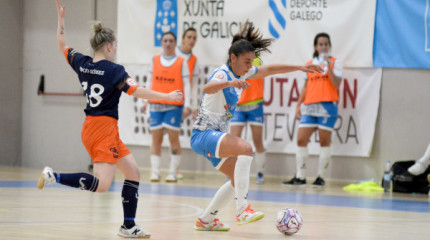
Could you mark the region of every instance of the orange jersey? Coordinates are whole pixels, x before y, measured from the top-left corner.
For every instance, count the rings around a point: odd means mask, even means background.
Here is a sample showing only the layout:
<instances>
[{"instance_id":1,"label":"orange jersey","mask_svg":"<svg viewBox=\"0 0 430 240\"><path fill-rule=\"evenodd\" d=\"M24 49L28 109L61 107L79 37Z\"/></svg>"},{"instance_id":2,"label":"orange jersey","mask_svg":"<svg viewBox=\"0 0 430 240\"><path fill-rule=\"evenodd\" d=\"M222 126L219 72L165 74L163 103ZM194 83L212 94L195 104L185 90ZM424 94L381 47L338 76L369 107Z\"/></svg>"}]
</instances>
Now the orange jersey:
<instances>
[{"instance_id":1,"label":"orange jersey","mask_svg":"<svg viewBox=\"0 0 430 240\"><path fill-rule=\"evenodd\" d=\"M259 78L261 79L247 79L247 81L251 84L248 88L243 90L240 98L237 104L241 105L249 103L258 103L262 101L263 101L264 89L264 78ZM260 66L261 62L259 58L255 58L253 62L253 66Z\"/></svg>"},{"instance_id":2,"label":"orange jersey","mask_svg":"<svg viewBox=\"0 0 430 240\"><path fill-rule=\"evenodd\" d=\"M153 60L153 72L152 77L151 90L164 93L168 93L175 90L179 90L184 94L184 88L182 76L182 65L184 61L183 57L178 57L174 64L168 67L164 67L161 63L161 55L156 55ZM184 96L180 102L164 100L150 100L150 103L154 103L175 105L182 106L184 103Z\"/></svg>"},{"instance_id":3,"label":"orange jersey","mask_svg":"<svg viewBox=\"0 0 430 240\"><path fill-rule=\"evenodd\" d=\"M99 162L105 162L109 163L116 164L120 158L124 157L130 154L129 150L121 140L119 136L117 121L116 119L111 117L105 116L87 116L83 125L81 133L82 142L90 155L94 163Z\"/></svg>"},{"instance_id":4,"label":"orange jersey","mask_svg":"<svg viewBox=\"0 0 430 240\"><path fill-rule=\"evenodd\" d=\"M307 81L306 91L305 95L304 104L310 104L320 102L330 102L339 100L338 90L333 84L330 78L328 71L324 74L316 72L312 73L307 73L308 78ZM329 67L333 70L335 59L334 57L330 57L332 63ZM312 60L306 63L308 64L312 64Z\"/></svg>"},{"instance_id":5,"label":"orange jersey","mask_svg":"<svg viewBox=\"0 0 430 240\"><path fill-rule=\"evenodd\" d=\"M190 78L190 83L192 83L193 76L193 72L197 59L192 53L191 55L187 62L189 69L189 73L190 75L189 80Z\"/></svg>"}]
</instances>

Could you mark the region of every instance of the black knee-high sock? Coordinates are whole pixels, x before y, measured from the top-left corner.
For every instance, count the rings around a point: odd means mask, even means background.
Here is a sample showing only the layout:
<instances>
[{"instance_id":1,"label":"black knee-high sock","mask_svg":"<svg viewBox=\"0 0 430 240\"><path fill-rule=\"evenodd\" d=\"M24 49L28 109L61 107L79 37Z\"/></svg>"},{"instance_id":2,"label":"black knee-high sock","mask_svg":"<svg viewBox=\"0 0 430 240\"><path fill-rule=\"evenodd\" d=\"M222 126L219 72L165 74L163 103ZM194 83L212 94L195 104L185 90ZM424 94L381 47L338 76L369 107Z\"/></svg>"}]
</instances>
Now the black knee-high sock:
<instances>
[{"instance_id":1,"label":"black knee-high sock","mask_svg":"<svg viewBox=\"0 0 430 240\"><path fill-rule=\"evenodd\" d=\"M124 215L124 224L128 229L134 226L135 224L134 220L136 215L137 206L138 200L138 194L139 182L132 181L128 180L125 180L124 183L121 196L122 196L122 200Z\"/></svg>"},{"instance_id":2,"label":"black knee-high sock","mask_svg":"<svg viewBox=\"0 0 430 240\"><path fill-rule=\"evenodd\" d=\"M81 189L90 191L95 192L97 189L99 182L98 178L94 176L87 173L66 173L68 174L62 173L54 173L55 176L58 183L68 186Z\"/></svg>"}]
</instances>

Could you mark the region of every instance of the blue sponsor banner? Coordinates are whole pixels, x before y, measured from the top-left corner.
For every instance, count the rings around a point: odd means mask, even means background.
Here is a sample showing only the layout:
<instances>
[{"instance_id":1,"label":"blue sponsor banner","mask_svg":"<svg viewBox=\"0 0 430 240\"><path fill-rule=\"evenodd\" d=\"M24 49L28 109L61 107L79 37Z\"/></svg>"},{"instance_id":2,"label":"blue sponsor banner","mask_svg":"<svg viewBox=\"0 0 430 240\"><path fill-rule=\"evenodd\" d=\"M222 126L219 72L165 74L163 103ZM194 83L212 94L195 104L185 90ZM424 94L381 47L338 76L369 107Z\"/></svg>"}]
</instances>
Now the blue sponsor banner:
<instances>
[{"instance_id":1,"label":"blue sponsor banner","mask_svg":"<svg viewBox=\"0 0 430 240\"><path fill-rule=\"evenodd\" d=\"M398 68L430 68L430 29L429 0L378 0L376 9L373 60L375 67Z\"/></svg>"},{"instance_id":2,"label":"blue sponsor banner","mask_svg":"<svg viewBox=\"0 0 430 240\"><path fill-rule=\"evenodd\" d=\"M177 0L157 0L157 7L155 16L154 29L154 46L158 47L161 46L161 36L166 32L171 31L177 35L178 16L177 4Z\"/></svg>"}]
</instances>

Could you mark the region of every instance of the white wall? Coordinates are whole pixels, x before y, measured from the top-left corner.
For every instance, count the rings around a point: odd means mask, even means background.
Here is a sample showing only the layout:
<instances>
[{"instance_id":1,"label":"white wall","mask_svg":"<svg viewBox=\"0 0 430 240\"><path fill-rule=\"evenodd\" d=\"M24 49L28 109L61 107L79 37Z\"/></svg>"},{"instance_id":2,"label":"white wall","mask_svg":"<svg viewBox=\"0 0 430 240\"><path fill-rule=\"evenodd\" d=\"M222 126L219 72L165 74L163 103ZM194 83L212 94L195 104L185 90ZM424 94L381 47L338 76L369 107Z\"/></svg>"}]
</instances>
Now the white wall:
<instances>
[{"instance_id":1,"label":"white wall","mask_svg":"<svg viewBox=\"0 0 430 240\"><path fill-rule=\"evenodd\" d=\"M53 0L24 0L24 36L23 41L24 51L23 64L22 133L22 166L40 168L48 164L57 169L72 171L87 169L90 159L80 140L80 129L84 119L83 109L86 101L83 97L43 97L35 95L40 75L46 75L45 91L74 92L81 92L76 76L57 49L56 40L56 12ZM430 129L428 125L430 117L430 87L429 70L384 69L383 74L380 107L372 153L369 158L347 157L334 157L328 173L328 179L345 180L380 179L384 160L403 160L420 158L430 141ZM90 54L89 45L90 21L94 13L94 1L82 0L63 0L63 4L67 6L66 21L66 32L68 43L83 53ZM294 155L268 154L267 165L267 174L272 175L290 177L295 173ZM181 168L185 170L214 172L214 170L206 160L197 157L187 148L183 154ZM98 17L115 30L116 24L116 0L97 1ZM141 167L149 167L149 150L145 147L130 146ZM308 174L311 178L316 174L317 158L311 157L308 163ZM0 90L7 93L10 85L2 85ZM169 154L164 150L162 159L167 160ZM162 167L167 167L167 161L163 161ZM6 131L2 124L0 131Z\"/></svg>"},{"instance_id":2,"label":"white wall","mask_svg":"<svg viewBox=\"0 0 430 240\"><path fill-rule=\"evenodd\" d=\"M23 83L22 80L22 28L22 0L2 0L0 3L0 31L2 35L0 38L0 88L1 92L0 97L0 165L12 165L16 166L20 165L21 155L21 128L22 94Z\"/></svg>"}]
</instances>

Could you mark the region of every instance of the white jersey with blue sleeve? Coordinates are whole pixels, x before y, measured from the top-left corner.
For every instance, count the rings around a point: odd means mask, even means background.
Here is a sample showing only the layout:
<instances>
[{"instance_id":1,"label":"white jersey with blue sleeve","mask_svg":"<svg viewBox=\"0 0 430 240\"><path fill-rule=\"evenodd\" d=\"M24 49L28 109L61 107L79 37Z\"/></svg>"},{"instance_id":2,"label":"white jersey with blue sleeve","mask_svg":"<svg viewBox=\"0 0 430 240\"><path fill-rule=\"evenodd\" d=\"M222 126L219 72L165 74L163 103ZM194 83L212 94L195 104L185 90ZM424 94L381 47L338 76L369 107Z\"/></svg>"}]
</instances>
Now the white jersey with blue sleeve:
<instances>
[{"instance_id":1,"label":"white jersey with blue sleeve","mask_svg":"<svg viewBox=\"0 0 430 240\"><path fill-rule=\"evenodd\" d=\"M198 115L196 120L194 123L193 128L201 131L205 131L211 129L217 130L223 132L228 132L229 128L229 121L233 115L242 92L242 89L232 87L228 87L213 94L204 94L202 98ZM214 81L221 82L232 81L238 79L248 79L257 73L257 67L253 66L244 76L236 76L227 64L226 64L216 69L210 77L208 81Z\"/></svg>"}]
</instances>

